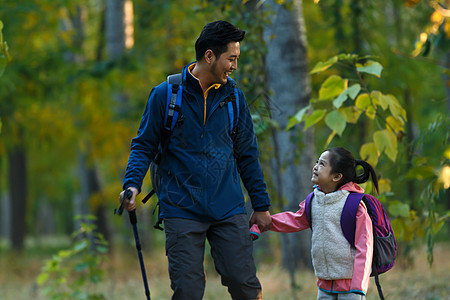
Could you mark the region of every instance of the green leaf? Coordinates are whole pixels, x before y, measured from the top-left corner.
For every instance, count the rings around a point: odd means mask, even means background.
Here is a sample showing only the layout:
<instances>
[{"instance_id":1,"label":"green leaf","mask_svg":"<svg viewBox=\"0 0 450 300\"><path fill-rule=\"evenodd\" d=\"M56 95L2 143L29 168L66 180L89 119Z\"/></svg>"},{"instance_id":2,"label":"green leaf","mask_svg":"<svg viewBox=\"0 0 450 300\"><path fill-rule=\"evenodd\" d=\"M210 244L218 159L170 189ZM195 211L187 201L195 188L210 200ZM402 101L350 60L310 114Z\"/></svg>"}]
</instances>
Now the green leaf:
<instances>
[{"instance_id":1,"label":"green leaf","mask_svg":"<svg viewBox=\"0 0 450 300\"><path fill-rule=\"evenodd\" d=\"M359 84L355 84L345 90L333 101L333 105L337 108L340 108L342 105L347 99L349 96L351 99L355 99L356 96L359 92L361 88Z\"/></svg>"},{"instance_id":2,"label":"green leaf","mask_svg":"<svg viewBox=\"0 0 450 300\"><path fill-rule=\"evenodd\" d=\"M80 272L88 268L89 264L85 262L81 263L80 263L75 266L75 270L76 272Z\"/></svg>"},{"instance_id":3,"label":"green leaf","mask_svg":"<svg viewBox=\"0 0 450 300\"><path fill-rule=\"evenodd\" d=\"M4 25L2 21L0 19L0 31L3 29Z\"/></svg>"},{"instance_id":4,"label":"green leaf","mask_svg":"<svg viewBox=\"0 0 450 300\"><path fill-rule=\"evenodd\" d=\"M372 104L376 106L379 105L380 105L380 100L382 96L382 93L379 91L373 91L370 93L370 97L372 100Z\"/></svg>"},{"instance_id":5,"label":"green leaf","mask_svg":"<svg viewBox=\"0 0 450 300\"><path fill-rule=\"evenodd\" d=\"M61 250L58 252L58 256L61 258L66 258L72 255L72 251L70 250Z\"/></svg>"},{"instance_id":6,"label":"green leaf","mask_svg":"<svg viewBox=\"0 0 450 300\"><path fill-rule=\"evenodd\" d=\"M331 76L327 78L321 86L320 90L319 91L319 100L329 100L341 94L347 87L348 80L347 79L343 80L340 76L336 75L331 75Z\"/></svg>"},{"instance_id":7,"label":"green leaf","mask_svg":"<svg viewBox=\"0 0 450 300\"><path fill-rule=\"evenodd\" d=\"M395 217L401 217L408 218L410 215L410 208L408 204L400 202L401 201L391 201L388 210L391 215Z\"/></svg>"},{"instance_id":8,"label":"green leaf","mask_svg":"<svg viewBox=\"0 0 450 300\"><path fill-rule=\"evenodd\" d=\"M357 71L374 75L380 78L381 72L383 68L381 64L377 62L369 60L364 65L358 64L357 65Z\"/></svg>"},{"instance_id":9,"label":"green leaf","mask_svg":"<svg viewBox=\"0 0 450 300\"><path fill-rule=\"evenodd\" d=\"M360 94L357 98L355 102L356 107L364 111L371 105L371 101L369 95L366 93L362 94Z\"/></svg>"},{"instance_id":10,"label":"green leaf","mask_svg":"<svg viewBox=\"0 0 450 300\"><path fill-rule=\"evenodd\" d=\"M397 117L401 116L406 121L407 119L406 110L403 108L395 97L391 95L389 95L389 108L393 116L397 118Z\"/></svg>"},{"instance_id":11,"label":"green leaf","mask_svg":"<svg viewBox=\"0 0 450 300\"><path fill-rule=\"evenodd\" d=\"M359 84L355 84L353 85L347 89L348 95L351 99L355 99L359 92L360 92L361 88L361 86Z\"/></svg>"},{"instance_id":12,"label":"green leaf","mask_svg":"<svg viewBox=\"0 0 450 300\"><path fill-rule=\"evenodd\" d=\"M325 122L327 126L341 136L346 126L346 120L345 115L340 112L335 110L327 114L325 118Z\"/></svg>"},{"instance_id":13,"label":"green leaf","mask_svg":"<svg viewBox=\"0 0 450 300\"><path fill-rule=\"evenodd\" d=\"M393 101L392 99L393 97L395 101L395 99L396 98L391 95L387 95L381 94L381 97L379 99L380 105L384 111L385 110L389 107L389 106L392 101Z\"/></svg>"},{"instance_id":14,"label":"green leaf","mask_svg":"<svg viewBox=\"0 0 450 300\"><path fill-rule=\"evenodd\" d=\"M347 100L348 96L346 92L348 90L343 91L338 97L333 100L333 106L339 109L346 100Z\"/></svg>"},{"instance_id":15,"label":"green leaf","mask_svg":"<svg viewBox=\"0 0 450 300\"><path fill-rule=\"evenodd\" d=\"M350 107L340 108L339 110L345 117L347 122L349 123L353 123L353 124L357 123L358 120L360 115L361 115L361 111L354 106L348 106Z\"/></svg>"},{"instance_id":16,"label":"green leaf","mask_svg":"<svg viewBox=\"0 0 450 300\"><path fill-rule=\"evenodd\" d=\"M305 126L304 130L317 123L325 116L326 110L315 110L311 115L307 117L305 122Z\"/></svg>"},{"instance_id":17,"label":"green leaf","mask_svg":"<svg viewBox=\"0 0 450 300\"><path fill-rule=\"evenodd\" d=\"M318 62L310 72L310 74L312 74L324 71L331 67L334 64L338 61L338 58L336 56L331 58L328 61L324 62Z\"/></svg>"},{"instance_id":18,"label":"green leaf","mask_svg":"<svg viewBox=\"0 0 450 300\"><path fill-rule=\"evenodd\" d=\"M38 285L42 285L48 280L49 276L49 274L47 273L41 273L37 278L37 283Z\"/></svg>"},{"instance_id":19,"label":"green leaf","mask_svg":"<svg viewBox=\"0 0 450 300\"><path fill-rule=\"evenodd\" d=\"M361 159L366 161L374 167L377 165L380 154L375 144L376 143L370 142L372 143L367 143L363 145L360 149L360 155Z\"/></svg>"},{"instance_id":20,"label":"green leaf","mask_svg":"<svg viewBox=\"0 0 450 300\"><path fill-rule=\"evenodd\" d=\"M398 152L397 145L397 140L396 136L393 132L386 129L384 130L380 130L375 132L373 136L374 141L378 150L380 153L384 151L389 158L393 161L395 161Z\"/></svg>"},{"instance_id":21,"label":"green leaf","mask_svg":"<svg viewBox=\"0 0 450 300\"><path fill-rule=\"evenodd\" d=\"M89 244L85 241L81 241L81 242L76 243L73 249L77 252L81 251L85 249L87 249L88 245Z\"/></svg>"},{"instance_id":22,"label":"green leaf","mask_svg":"<svg viewBox=\"0 0 450 300\"><path fill-rule=\"evenodd\" d=\"M102 246L97 246L96 249L97 252L102 253L107 253L108 251L108 247Z\"/></svg>"},{"instance_id":23,"label":"green leaf","mask_svg":"<svg viewBox=\"0 0 450 300\"><path fill-rule=\"evenodd\" d=\"M310 107L310 105L307 106L299 110L293 117L289 118L289 120L286 129L285 129L286 131L290 129L297 124L303 121L306 112Z\"/></svg>"}]
</instances>

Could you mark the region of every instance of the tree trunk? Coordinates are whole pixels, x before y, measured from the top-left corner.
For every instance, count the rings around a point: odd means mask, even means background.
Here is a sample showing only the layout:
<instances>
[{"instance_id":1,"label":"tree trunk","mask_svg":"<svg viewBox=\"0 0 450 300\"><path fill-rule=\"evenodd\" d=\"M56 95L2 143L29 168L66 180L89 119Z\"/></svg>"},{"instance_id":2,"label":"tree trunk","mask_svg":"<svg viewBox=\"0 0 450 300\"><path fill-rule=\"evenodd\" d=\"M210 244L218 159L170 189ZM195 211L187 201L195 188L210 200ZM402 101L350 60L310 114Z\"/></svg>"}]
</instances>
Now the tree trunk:
<instances>
[{"instance_id":1,"label":"tree trunk","mask_svg":"<svg viewBox=\"0 0 450 300\"><path fill-rule=\"evenodd\" d=\"M293 10L289 10L271 1L268 2L269 8L276 12L273 16L272 24L266 28L265 36L267 40L268 50L266 61L268 80L268 85L273 93L270 102L274 120L279 124L279 129L273 130L274 158L272 163L277 192L283 203L287 203L283 210L297 211L299 204L311 190L311 167L314 160L314 146L312 132L303 133L293 130L285 131L289 116L293 115L302 107L308 105L311 91L307 53L306 31L303 18L302 7L302 1L295 0ZM310 232L307 231L283 236L283 256L284 264L293 274L293 268L300 266L311 268L310 245Z\"/></svg>"},{"instance_id":2,"label":"tree trunk","mask_svg":"<svg viewBox=\"0 0 450 300\"><path fill-rule=\"evenodd\" d=\"M125 48L125 27L124 18L125 14L124 9L125 0L106 0L106 16L105 20L106 38L106 43L108 58L113 61L119 59L123 55Z\"/></svg>"},{"instance_id":3,"label":"tree trunk","mask_svg":"<svg viewBox=\"0 0 450 300\"><path fill-rule=\"evenodd\" d=\"M24 242L26 231L26 220L25 220L27 205L27 194L28 190L27 181L26 154L24 144L17 144L8 150L9 168L9 180L10 204L11 212L10 210L11 222L11 246L16 251L22 251L24 247Z\"/></svg>"},{"instance_id":4,"label":"tree trunk","mask_svg":"<svg viewBox=\"0 0 450 300\"><path fill-rule=\"evenodd\" d=\"M0 229L1 227L0 233L0 237L4 238L6 240L10 241L11 239L11 216L10 214L11 210L10 205L11 207L11 201L10 203L9 198L6 192L1 192L0 195Z\"/></svg>"},{"instance_id":5,"label":"tree trunk","mask_svg":"<svg viewBox=\"0 0 450 300\"><path fill-rule=\"evenodd\" d=\"M11 226L10 205L9 197L7 193L8 192L5 187L6 183L5 181L0 179L0 238L4 238L6 240L10 241ZM3 167L4 165L4 156L0 156L0 178L7 178L6 174L4 174L5 171Z\"/></svg>"},{"instance_id":6,"label":"tree trunk","mask_svg":"<svg viewBox=\"0 0 450 300\"><path fill-rule=\"evenodd\" d=\"M113 62L118 60L124 55L126 48L130 48L134 45L128 41L133 40L133 30L132 23L133 17L132 0L106 0L105 27L107 57L109 61ZM115 106L118 108L113 112L117 115L117 118L122 118L130 109L128 96L124 91L118 90L113 94L113 98L116 102ZM143 247L149 250L152 230L149 230L147 234L140 236ZM106 220L104 214L105 206L99 206L96 214L100 223L102 217L105 222ZM123 218L123 223L125 227L130 228L127 232L128 235L131 229L129 222L128 213L124 213ZM141 223L148 224L148 218L139 218L139 227L144 227ZM147 228L152 228L152 226L145 226ZM137 213L138 217L142 214Z\"/></svg>"}]
</instances>

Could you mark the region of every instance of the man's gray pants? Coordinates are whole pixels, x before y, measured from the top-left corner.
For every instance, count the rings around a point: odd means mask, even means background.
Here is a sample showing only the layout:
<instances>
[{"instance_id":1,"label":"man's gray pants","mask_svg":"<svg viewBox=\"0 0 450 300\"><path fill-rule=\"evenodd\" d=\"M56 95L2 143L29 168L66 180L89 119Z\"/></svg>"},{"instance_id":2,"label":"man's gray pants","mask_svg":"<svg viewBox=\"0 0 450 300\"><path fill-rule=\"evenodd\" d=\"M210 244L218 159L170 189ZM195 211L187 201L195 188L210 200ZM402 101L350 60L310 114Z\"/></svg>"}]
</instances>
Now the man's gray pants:
<instances>
[{"instance_id":1,"label":"man's gray pants","mask_svg":"<svg viewBox=\"0 0 450 300\"><path fill-rule=\"evenodd\" d=\"M253 245L248 226L247 215L239 214L224 220L215 222L201 222L187 219L175 218L164 218L164 224L166 236L166 253L169 263L169 273L173 292L172 300L199 300L203 297L206 279L203 266L206 238L211 246L211 254L217 271L221 277L222 284L227 287L232 299L239 300L256 299L261 292L261 285L256 276L256 270L253 258Z\"/></svg>"}]
</instances>

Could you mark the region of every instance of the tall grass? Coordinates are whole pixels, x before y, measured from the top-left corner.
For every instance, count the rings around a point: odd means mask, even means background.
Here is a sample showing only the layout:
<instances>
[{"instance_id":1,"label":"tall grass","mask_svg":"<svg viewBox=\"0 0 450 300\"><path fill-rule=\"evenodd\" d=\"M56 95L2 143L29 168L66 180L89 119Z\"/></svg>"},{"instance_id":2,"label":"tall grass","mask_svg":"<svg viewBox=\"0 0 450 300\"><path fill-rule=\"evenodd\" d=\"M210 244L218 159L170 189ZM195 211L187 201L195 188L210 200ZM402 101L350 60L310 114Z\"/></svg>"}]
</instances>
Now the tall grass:
<instances>
[{"instance_id":1,"label":"tall grass","mask_svg":"<svg viewBox=\"0 0 450 300\"><path fill-rule=\"evenodd\" d=\"M426 260L425 248L414 251L415 263L402 261L401 256L396 266L389 272L380 276L381 282L386 299L401 299L439 300L450 299L450 243L439 243L435 249L435 263L431 269ZM29 250L21 254L0 250L0 300L47 300L36 283L36 279L44 263L51 255L46 251L42 253L38 251ZM145 299L144 288L140 272L139 263L135 249L131 248L127 250L117 251L108 255L107 261L102 267L105 271L105 278L98 287L99 291L108 299ZM286 271L281 268L279 258L275 258L272 263L258 263L258 276L263 286L264 300L316 299L317 290L315 276L310 271L298 271L296 275L296 282L301 284L301 289L293 291L290 287L290 279ZM171 293L167 269L167 259L162 249L151 252L144 252L144 258L148 275L152 300L170 299ZM219 300L230 299L225 287L221 285L219 277L215 271L211 260L208 255L205 264L207 281L204 299ZM367 300L378 299L375 283L372 278Z\"/></svg>"}]
</instances>

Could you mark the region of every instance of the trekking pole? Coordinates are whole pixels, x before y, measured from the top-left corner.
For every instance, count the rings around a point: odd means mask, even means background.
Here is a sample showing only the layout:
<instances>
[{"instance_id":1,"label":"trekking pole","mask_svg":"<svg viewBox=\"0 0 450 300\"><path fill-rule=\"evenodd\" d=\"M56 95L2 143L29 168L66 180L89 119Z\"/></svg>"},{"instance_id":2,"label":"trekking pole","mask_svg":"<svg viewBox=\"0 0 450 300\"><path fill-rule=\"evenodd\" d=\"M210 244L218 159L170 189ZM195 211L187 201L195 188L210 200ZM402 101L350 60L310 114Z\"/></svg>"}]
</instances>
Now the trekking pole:
<instances>
[{"instance_id":1,"label":"trekking pole","mask_svg":"<svg viewBox=\"0 0 450 300\"><path fill-rule=\"evenodd\" d=\"M132 224L135 241L139 259L142 276L145 289L145 294L148 300L150 300L150 292L147 279L145 267L141 250L141 246L139 237L138 233L137 224L136 211L135 209L131 211L128 211L131 225ZM125 199L131 199L133 192L128 188L124 193L119 209L114 209L114 214L118 214L119 216L123 213Z\"/></svg>"}]
</instances>

